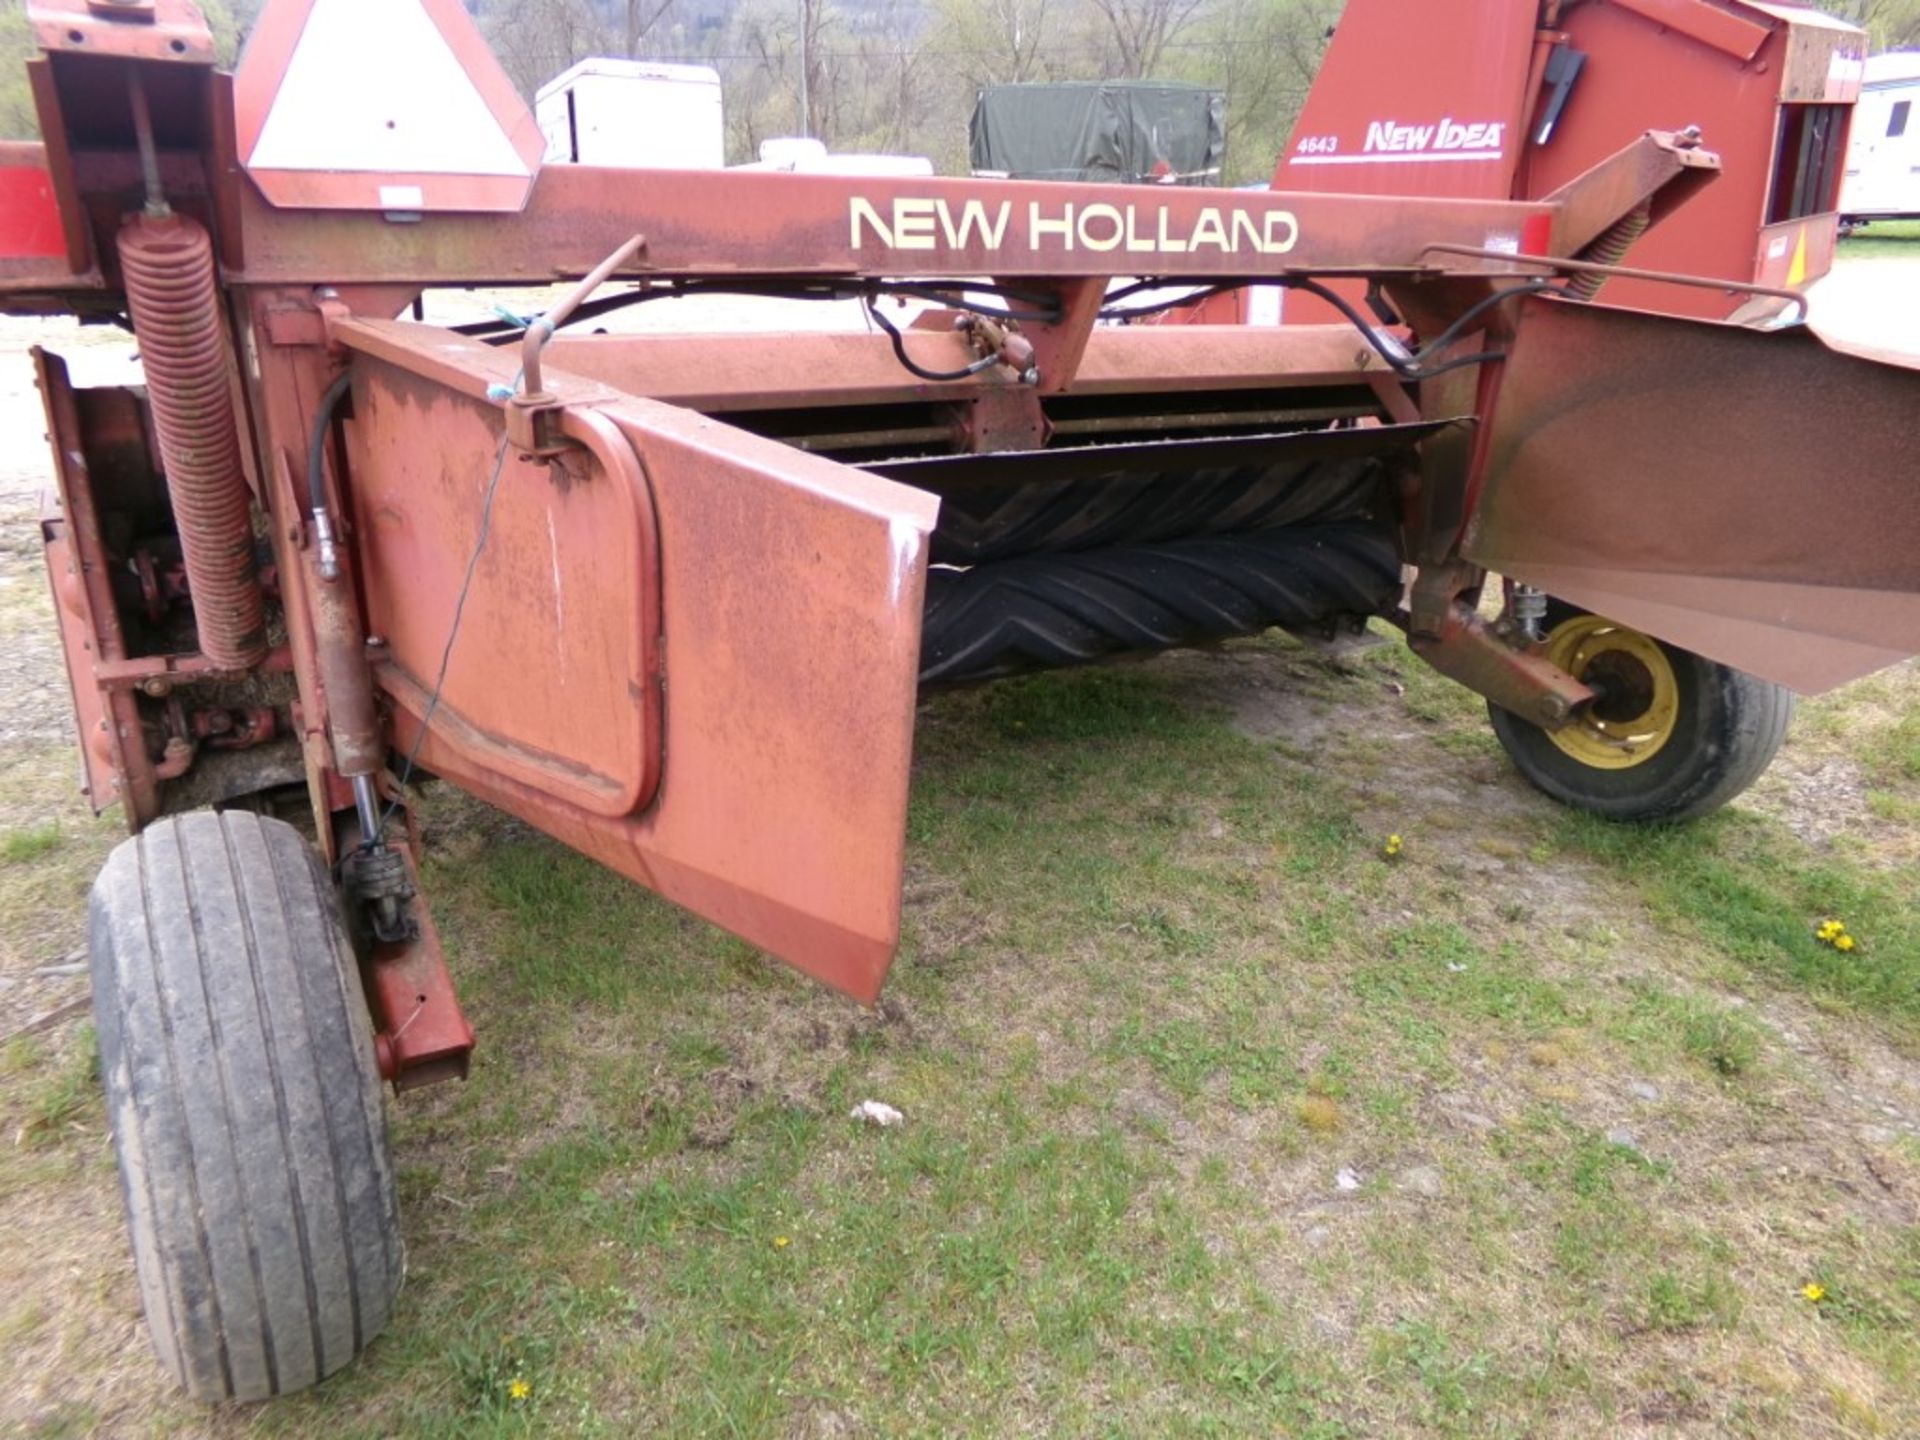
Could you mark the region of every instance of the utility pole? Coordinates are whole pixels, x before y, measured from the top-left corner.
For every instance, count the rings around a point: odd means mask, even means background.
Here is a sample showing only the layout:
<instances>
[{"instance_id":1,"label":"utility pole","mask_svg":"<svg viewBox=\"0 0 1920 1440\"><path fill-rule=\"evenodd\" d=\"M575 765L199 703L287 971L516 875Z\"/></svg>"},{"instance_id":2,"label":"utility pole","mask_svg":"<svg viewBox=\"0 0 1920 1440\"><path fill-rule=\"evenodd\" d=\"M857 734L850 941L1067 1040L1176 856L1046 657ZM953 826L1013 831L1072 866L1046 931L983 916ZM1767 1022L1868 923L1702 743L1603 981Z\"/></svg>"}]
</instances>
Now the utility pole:
<instances>
[{"instance_id":1,"label":"utility pole","mask_svg":"<svg viewBox=\"0 0 1920 1440\"><path fill-rule=\"evenodd\" d=\"M800 62L799 100L800 112L800 127L802 136L811 136L809 81L810 63L810 11L813 0L799 0L800 14L800 33L799 40Z\"/></svg>"}]
</instances>

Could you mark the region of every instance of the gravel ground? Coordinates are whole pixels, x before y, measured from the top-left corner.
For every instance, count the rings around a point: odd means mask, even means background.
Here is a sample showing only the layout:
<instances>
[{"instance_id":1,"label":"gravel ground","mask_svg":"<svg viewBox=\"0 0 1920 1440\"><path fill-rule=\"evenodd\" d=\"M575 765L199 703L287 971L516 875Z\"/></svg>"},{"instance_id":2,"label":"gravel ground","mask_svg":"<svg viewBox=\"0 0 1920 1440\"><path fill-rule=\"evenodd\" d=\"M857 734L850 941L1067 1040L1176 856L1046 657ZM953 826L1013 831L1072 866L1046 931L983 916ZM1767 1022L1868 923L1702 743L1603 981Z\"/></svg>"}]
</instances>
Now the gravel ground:
<instances>
[{"instance_id":1,"label":"gravel ground","mask_svg":"<svg viewBox=\"0 0 1920 1440\"><path fill-rule=\"evenodd\" d=\"M138 375L129 338L104 327L81 327L71 320L0 317L0 434L8 438L0 447L0 749L69 735L69 701L47 597L37 521L40 493L52 484L51 461L44 435L46 429L29 351L36 344L67 357L75 380L83 384L125 383Z\"/></svg>"}]
</instances>

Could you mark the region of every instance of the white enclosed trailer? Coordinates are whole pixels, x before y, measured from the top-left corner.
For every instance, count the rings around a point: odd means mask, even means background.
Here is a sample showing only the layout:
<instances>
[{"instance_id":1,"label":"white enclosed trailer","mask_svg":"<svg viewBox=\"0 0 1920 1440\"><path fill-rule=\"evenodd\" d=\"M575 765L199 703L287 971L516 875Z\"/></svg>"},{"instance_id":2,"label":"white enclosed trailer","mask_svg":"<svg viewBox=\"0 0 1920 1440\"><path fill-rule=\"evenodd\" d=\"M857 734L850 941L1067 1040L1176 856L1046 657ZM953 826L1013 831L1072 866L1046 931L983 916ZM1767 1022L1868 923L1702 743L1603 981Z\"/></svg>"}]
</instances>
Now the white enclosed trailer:
<instances>
[{"instance_id":1,"label":"white enclosed trailer","mask_svg":"<svg viewBox=\"0 0 1920 1440\"><path fill-rule=\"evenodd\" d=\"M708 67L592 57L570 68L537 90L535 114L546 141L545 162L634 167L690 169L722 168L725 159L720 78Z\"/></svg>"},{"instance_id":2,"label":"white enclosed trailer","mask_svg":"<svg viewBox=\"0 0 1920 1440\"><path fill-rule=\"evenodd\" d=\"M1920 51L1904 51L1872 56L1866 62L1862 93L1854 114L1846 168L1839 209L1844 223L1857 224L1876 219L1920 218Z\"/></svg>"}]
</instances>

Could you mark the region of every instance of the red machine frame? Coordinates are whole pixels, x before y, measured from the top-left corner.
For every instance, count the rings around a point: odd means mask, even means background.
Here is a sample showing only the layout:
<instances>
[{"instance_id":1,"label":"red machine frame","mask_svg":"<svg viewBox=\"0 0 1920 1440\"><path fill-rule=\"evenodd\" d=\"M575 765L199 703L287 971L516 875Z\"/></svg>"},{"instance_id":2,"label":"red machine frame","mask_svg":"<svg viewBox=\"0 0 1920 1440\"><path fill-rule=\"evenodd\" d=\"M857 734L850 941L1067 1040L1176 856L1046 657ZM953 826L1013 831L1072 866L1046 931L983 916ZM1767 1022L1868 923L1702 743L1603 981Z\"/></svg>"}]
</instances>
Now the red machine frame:
<instances>
[{"instance_id":1,"label":"red machine frame","mask_svg":"<svg viewBox=\"0 0 1920 1440\"><path fill-rule=\"evenodd\" d=\"M1785 414L1767 391L1787 355L1830 359L1814 341L1695 326L1679 374L1669 321L1604 322L1589 337L1571 301L1507 293L1580 268L1636 213L1657 221L1716 177L1720 162L1695 136L1648 133L1541 200L1421 199L973 181L543 169L519 212L406 214L276 207L242 166L231 91L185 7L158 0L144 22L63 1L34 9L52 54L31 65L45 144L0 146L0 190L18 197L0 259L0 306L111 315L123 285L111 237L147 185L215 237L252 498L266 516L283 634L254 670L291 676L302 771L327 861L337 864L366 838L365 777L392 817L408 800L386 757L405 756L863 1001L876 997L895 949L922 605L937 497L879 476L720 420L768 412L899 412L866 436L948 436L958 451L1034 450L1073 432L1070 407L1104 399L1304 395L1361 425L1403 426L1418 464L1401 478L1403 558L1418 571L1397 619L1434 666L1547 728L1563 724L1594 692L1476 613L1485 568L1614 607L1658 634L1803 688L1825 688L1920 647L1920 523L1894 492L1913 377L1880 369L1849 379L1856 466L1889 478L1838 503L1776 463L1771 487L1830 528L1851 525L1870 580L1842 596L1762 529L1722 544L1708 574L1668 553L1749 494L1748 461L1833 444L1837 421ZM699 281L873 294L878 281L992 282L1047 312L1021 325L907 330L899 351L938 382L907 372L886 335L558 337L536 324L519 352L398 317L431 285L539 285L586 276L565 310L610 278L664 289ZM57 360L40 359L61 490L44 524L92 794L138 829L163 812L163 790L195 763L192 736L154 757L137 707L229 674L199 653L125 653L86 467L116 443L105 406L84 417ZM1224 286L1364 278L1426 339L1450 334L1485 357L1414 382L1394 367L1391 338L1352 327L1116 327L1099 323L1115 272ZM374 943L368 964L383 1073L401 1087L462 1073L472 1042L424 904L411 935ZM1624 423L1649 436L1710 433L1680 530L1659 474L1620 479L1602 453ZM1759 388L1725 395L1701 368L1747 354ZM229 706L186 717L231 744L255 735ZM130 76L154 96L154 137L126 101ZM451 649L456 613L484 643Z\"/></svg>"}]
</instances>

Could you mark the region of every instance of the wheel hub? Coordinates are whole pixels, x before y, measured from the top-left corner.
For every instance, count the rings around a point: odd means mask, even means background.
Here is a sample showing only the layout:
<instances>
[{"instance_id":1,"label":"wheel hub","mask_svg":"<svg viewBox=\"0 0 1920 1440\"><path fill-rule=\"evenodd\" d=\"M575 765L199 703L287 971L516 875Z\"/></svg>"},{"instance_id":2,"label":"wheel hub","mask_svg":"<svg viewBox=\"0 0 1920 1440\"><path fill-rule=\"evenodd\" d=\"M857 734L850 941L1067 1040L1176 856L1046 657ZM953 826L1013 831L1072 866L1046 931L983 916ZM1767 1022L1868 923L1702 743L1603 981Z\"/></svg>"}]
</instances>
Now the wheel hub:
<instances>
[{"instance_id":1,"label":"wheel hub","mask_svg":"<svg viewBox=\"0 0 1920 1440\"><path fill-rule=\"evenodd\" d=\"M1597 691L1597 698L1560 730L1549 733L1556 746L1583 764L1602 769L1626 769L1648 762L1665 746L1676 728L1679 709L1678 684L1672 664L1658 643L1647 636L1594 615L1577 615L1556 626L1546 639L1547 659Z\"/></svg>"}]
</instances>

